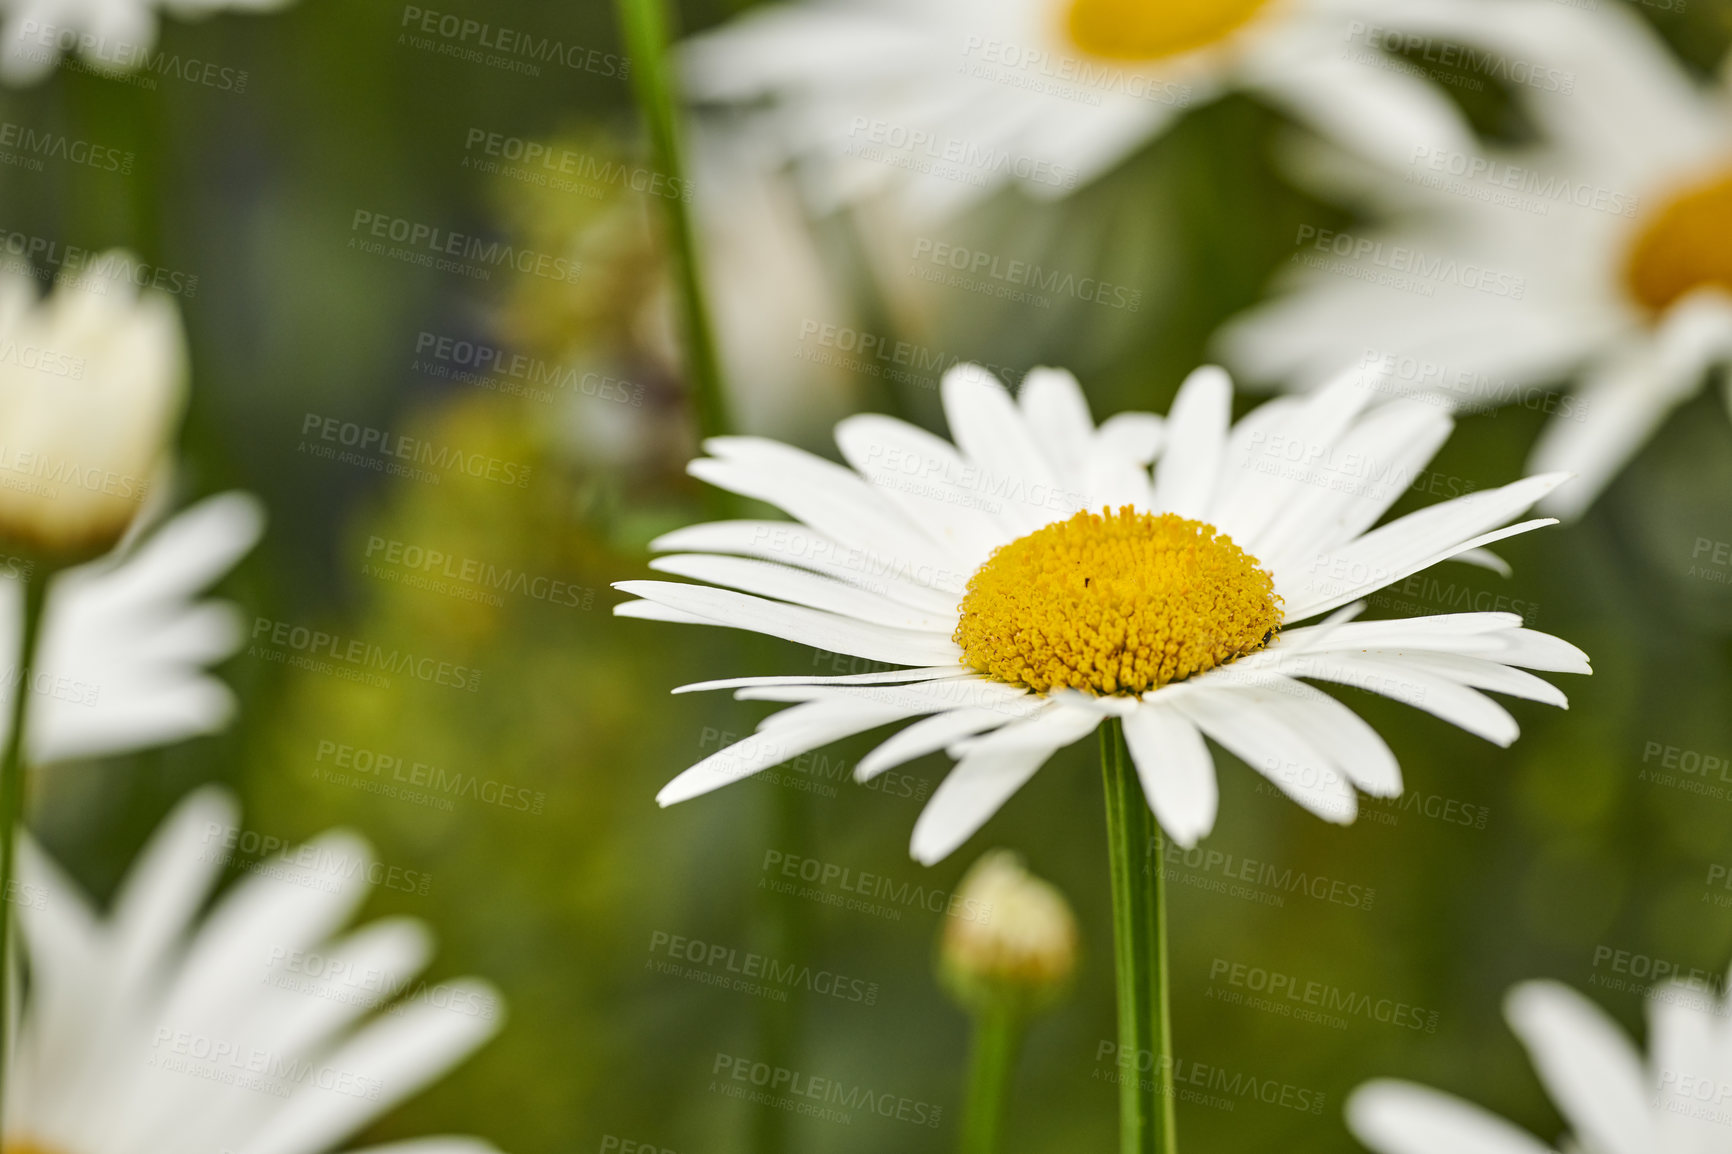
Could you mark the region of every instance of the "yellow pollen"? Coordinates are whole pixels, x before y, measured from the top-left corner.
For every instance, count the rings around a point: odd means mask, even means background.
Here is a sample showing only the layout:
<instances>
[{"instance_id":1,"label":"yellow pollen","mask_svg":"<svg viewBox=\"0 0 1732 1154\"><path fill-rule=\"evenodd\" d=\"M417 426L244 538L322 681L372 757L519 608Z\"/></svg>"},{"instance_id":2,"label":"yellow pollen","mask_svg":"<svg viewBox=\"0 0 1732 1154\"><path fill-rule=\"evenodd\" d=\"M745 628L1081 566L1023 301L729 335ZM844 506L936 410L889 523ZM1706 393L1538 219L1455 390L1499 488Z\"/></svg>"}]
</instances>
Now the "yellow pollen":
<instances>
[{"instance_id":1,"label":"yellow pollen","mask_svg":"<svg viewBox=\"0 0 1732 1154\"><path fill-rule=\"evenodd\" d=\"M1100 694L1136 694L1201 673L1266 646L1282 621L1281 600L1260 563L1211 525L1169 514L1140 513L1127 504L1116 513L1081 512L1000 547L969 580L953 639L963 649L965 663L998 679L1040 691L1068 687Z\"/></svg>"},{"instance_id":2,"label":"yellow pollen","mask_svg":"<svg viewBox=\"0 0 1732 1154\"><path fill-rule=\"evenodd\" d=\"M1222 41L1255 18L1270 0L1070 0L1066 21L1067 36L1085 54L1118 61L1143 62L1184 54Z\"/></svg>"},{"instance_id":3,"label":"yellow pollen","mask_svg":"<svg viewBox=\"0 0 1732 1154\"><path fill-rule=\"evenodd\" d=\"M1715 285L1732 292L1732 170L1683 189L1648 217L1627 254L1624 271L1627 289L1638 302L1653 313L1661 312L1694 288Z\"/></svg>"}]
</instances>

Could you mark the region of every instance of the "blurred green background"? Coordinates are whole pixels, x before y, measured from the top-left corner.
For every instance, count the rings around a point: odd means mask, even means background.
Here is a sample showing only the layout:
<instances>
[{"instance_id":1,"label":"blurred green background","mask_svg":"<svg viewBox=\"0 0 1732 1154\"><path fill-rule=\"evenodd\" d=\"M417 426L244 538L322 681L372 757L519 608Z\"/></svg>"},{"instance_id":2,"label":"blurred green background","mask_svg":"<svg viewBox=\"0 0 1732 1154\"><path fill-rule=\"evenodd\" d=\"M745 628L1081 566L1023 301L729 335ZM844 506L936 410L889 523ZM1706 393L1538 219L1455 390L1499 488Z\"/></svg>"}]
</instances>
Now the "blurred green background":
<instances>
[{"instance_id":1,"label":"blurred green background","mask_svg":"<svg viewBox=\"0 0 1732 1154\"><path fill-rule=\"evenodd\" d=\"M939 915L912 903L891 917L769 897L766 852L795 854L946 891L985 847L1014 846L1076 903L1086 951L1073 998L1036 1025L1018 1074L1008 1151L1108 1150L1113 1143L1113 994L1101 793L1092 743L1063 753L958 855L929 871L907 859L909 829L947 763L930 756L875 790L847 779L863 740L663 813L651 801L661 783L766 712L722 694L670 697L670 687L703 678L830 666L829 656L730 633L611 618L609 581L641 576L653 534L707 515L703 492L681 472L695 442L665 327L666 277L654 201L602 180L561 190L488 170L476 132L569 148L606 172L645 164L610 5L440 0L439 10L595 49L592 67L493 68L408 37L404 5L306 0L276 15L164 23L162 48L245 74L244 92L165 75L130 84L65 67L39 87L3 93L4 117L135 152L133 172L0 168L5 230L85 248L123 245L198 282L180 301L194 351L194 401L182 444L187 494L244 486L269 504L269 537L226 587L248 614L405 648L483 671L475 694L402 679L386 690L300 672L243 653L224 668L243 705L228 733L140 757L55 767L39 780L32 824L80 880L106 896L154 823L195 783L222 780L242 794L251 828L296 839L340 823L364 832L385 862L432 875L426 896L378 890L365 912L413 914L437 929L439 975L482 974L502 986L511 1011L505 1031L464 1068L377 1124L372 1140L469 1131L518 1154L603 1150L608 1135L683 1154L751 1151L779 1123L798 1152L937 1151L951 1148L967 1025L931 979ZM1549 1136L1560 1128L1498 1010L1512 981L1550 975L1581 987L1634 1029L1651 960L1721 974L1732 954L1732 866L1732 767L1732 730L1732 586L1691 569L1700 541L1732 542L1732 431L1711 394L1680 411L1588 518L1510 542L1511 579L1456 565L1373 606L1374 616L1444 611L1481 592L1525 603L1531 623L1588 649L1596 676L1566 681L1570 712L1514 702L1525 735L1504 752L1411 709L1342 689L1401 757L1410 794L1341 831L1309 817L1220 753L1223 802L1208 861L1173 871L1173 982L1180 1075L1219 1079L1178 1107L1185 1149L1240 1154L1356 1150L1339 1117L1345 1092L1372 1074L1403 1074L1460 1092ZM1099 417L1127 407L1162 411L1222 320L1253 301L1290 254L1296 226L1348 220L1283 183L1270 157L1290 125L1248 100L1214 103L1068 201L1039 207L1009 192L937 236L1105 278L1142 293L1135 312L1059 297L1043 308L939 287L915 294L895 254L869 271L849 220L811 220L830 291L758 349L766 365L814 353L804 322L835 324L1020 371L1047 362L1076 371ZM937 1128L855 1113L849 1124L760 1114L717 1091L717 1055L768 1060L943 1108ZM445 474L437 484L384 476L304 452L308 414L414 434L533 467L527 488ZM487 279L421 267L355 247L357 212L409 220L584 262L572 283L495 269ZM873 1005L796 989L785 1004L658 971L657 933L791 959L877 987ZM759 402L786 411L783 433L828 453L823 428L847 408L892 410L941 430L933 382L813 365L810 383ZM388 797L321 774L325 741L497 781L510 801ZM1434 469L1456 491L1516 477L1541 415L1509 409L1464 419ZM1257 968L1414 1009L1435 1032L1353 1017L1312 1023L1243 1004ZM551 579L570 596L416 588L411 567L384 561L393 541ZM1705 73L1732 42L1732 5L1641 10L1692 67ZM514 396L509 374L472 374L433 353L445 339L517 351L572 385ZM1246 859L1330 883L1317 891L1210 892ZM1469 110L1487 135L1514 140L1526 130L1506 95L1484 92ZM681 4L687 31L725 19L731 5ZM744 393L763 383L742 360L734 385Z\"/></svg>"}]
</instances>

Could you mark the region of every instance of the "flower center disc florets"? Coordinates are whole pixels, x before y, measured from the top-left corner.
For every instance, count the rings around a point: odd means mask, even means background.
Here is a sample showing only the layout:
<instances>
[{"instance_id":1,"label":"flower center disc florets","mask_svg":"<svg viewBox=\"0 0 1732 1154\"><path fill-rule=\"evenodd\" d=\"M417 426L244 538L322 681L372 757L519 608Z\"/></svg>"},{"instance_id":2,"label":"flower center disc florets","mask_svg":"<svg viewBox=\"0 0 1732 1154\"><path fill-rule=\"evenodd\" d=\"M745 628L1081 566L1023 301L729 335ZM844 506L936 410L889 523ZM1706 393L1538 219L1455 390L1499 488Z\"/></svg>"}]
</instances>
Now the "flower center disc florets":
<instances>
[{"instance_id":1,"label":"flower center disc florets","mask_svg":"<svg viewBox=\"0 0 1732 1154\"><path fill-rule=\"evenodd\" d=\"M1144 514L1127 505L1114 514L1082 512L1000 547L969 580L953 637L969 665L998 679L1042 691L1066 687L1102 694L1136 694L1201 673L1266 646L1282 621L1281 602L1267 570L1211 525L1170 514Z\"/></svg>"},{"instance_id":2,"label":"flower center disc florets","mask_svg":"<svg viewBox=\"0 0 1732 1154\"><path fill-rule=\"evenodd\" d=\"M1066 17L1068 38L1083 52L1100 58L1128 62L1144 62L1184 54L1224 40L1255 18L1269 0L1070 0Z\"/></svg>"},{"instance_id":3,"label":"flower center disc florets","mask_svg":"<svg viewBox=\"0 0 1732 1154\"><path fill-rule=\"evenodd\" d=\"M1630 294L1651 312L1658 313L1695 288L1714 285L1732 292L1732 229L1727 228L1732 216L1732 170L1679 191L1647 219L1626 256L1625 281Z\"/></svg>"}]
</instances>

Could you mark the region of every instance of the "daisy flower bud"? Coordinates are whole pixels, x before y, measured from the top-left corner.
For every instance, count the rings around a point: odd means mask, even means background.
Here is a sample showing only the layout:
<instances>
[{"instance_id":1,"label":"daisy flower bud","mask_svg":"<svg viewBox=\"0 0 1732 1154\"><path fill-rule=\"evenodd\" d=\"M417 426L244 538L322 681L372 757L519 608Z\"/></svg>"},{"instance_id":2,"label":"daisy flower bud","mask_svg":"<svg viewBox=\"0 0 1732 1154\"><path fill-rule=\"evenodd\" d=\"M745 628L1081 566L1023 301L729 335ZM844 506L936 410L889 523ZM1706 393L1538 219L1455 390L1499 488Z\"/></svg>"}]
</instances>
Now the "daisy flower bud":
<instances>
[{"instance_id":1,"label":"daisy flower bud","mask_svg":"<svg viewBox=\"0 0 1732 1154\"><path fill-rule=\"evenodd\" d=\"M53 562L74 561L108 551L129 528L162 466L185 401L187 359L180 320L173 304L161 292L137 292L130 276L103 275L130 269L130 258L116 252L92 262L98 273L87 280L63 280L45 297L39 299L30 278L19 271L0 275L0 442L0 536Z\"/></svg>"},{"instance_id":2,"label":"daisy flower bud","mask_svg":"<svg viewBox=\"0 0 1732 1154\"><path fill-rule=\"evenodd\" d=\"M959 917L947 919L940 945L940 974L945 985L959 1002L974 1011L1001 1004L1033 1010L1053 1001L1067 987L1076 967L1079 934L1069 902L1055 886L1029 873L1017 855L1001 849L985 854L968 872L959 888L960 908L980 911L975 919Z\"/></svg>"}]
</instances>

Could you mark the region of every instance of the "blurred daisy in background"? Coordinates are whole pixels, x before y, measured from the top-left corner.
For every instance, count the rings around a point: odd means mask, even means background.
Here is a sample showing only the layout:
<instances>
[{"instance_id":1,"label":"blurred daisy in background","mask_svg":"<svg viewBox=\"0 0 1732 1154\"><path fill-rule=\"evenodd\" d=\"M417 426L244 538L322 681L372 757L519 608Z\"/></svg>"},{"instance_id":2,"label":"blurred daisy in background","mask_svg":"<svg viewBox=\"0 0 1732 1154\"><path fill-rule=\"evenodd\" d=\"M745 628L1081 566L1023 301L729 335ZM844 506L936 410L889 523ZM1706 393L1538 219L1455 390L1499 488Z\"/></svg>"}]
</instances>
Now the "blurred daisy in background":
<instances>
[{"instance_id":1,"label":"blurred daisy in background","mask_svg":"<svg viewBox=\"0 0 1732 1154\"><path fill-rule=\"evenodd\" d=\"M1356 1137L1379 1154L1552 1154L1557 1151L1603 1154L1715 1154L1728 1148L1728 1125L1732 1125L1732 1004L1696 985L1676 981L1657 987L1649 997L1650 1048L1645 1060L1615 1020L1573 989L1555 982L1537 980L1513 988L1505 1002L1505 1017L1528 1051L1541 1081L1570 1131L1553 1145L1459 1097L1398 1080L1376 1080L1357 1089L1347 1103L1348 1122Z\"/></svg>"},{"instance_id":2,"label":"blurred daisy in background","mask_svg":"<svg viewBox=\"0 0 1732 1154\"><path fill-rule=\"evenodd\" d=\"M977 0L940 4L916 0L817 0L764 7L686 43L683 60L686 91L696 99L727 102L775 101L771 116L791 158L813 161L811 192L822 211L893 187L920 215L952 213L1012 182L1039 198L1057 198L1094 179L1195 107L1237 88L1254 92L1336 139L1383 161L1402 163L1415 142L1465 149L1472 136L1452 106L1424 81L1411 77L1361 40L1371 22L1386 19L1390 5L1344 0L1224 0L1151 4L1126 0Z\"/></svg>"},{"instance_id":3,"label":"blurred daisy in background","mask_svg":"<svg viewBox=\"0 0 1732 1154\"><path fill-rule=\"evenodd\" d=\"M48 582L41 649L30 673L29 754L37 762L128 751L209 732L226 722L233 709L232 694L204 668L232 654L243 636L237 613L229 606L194 600L250 550L262 531L263 512L255 499L238 492L211 498L159 525L172 475L173 439L188 392L185 343L178 312L165 293L135 289L129 255L105 253L39 300L33 279L13 268L0 277L0 420L0 550L0 654L8 655L2 696L17 692L25 581ZM0 709L0 732L11 713Z\"/></svg>"},{"instance_id":4,"label":"blurred daisy in background","mask_svg":"<svg viewBox=\"0 0 1732 1154\"><path fill-rule=\"evenodd\" d=\"M0 0L0 83L26 86L50 75L62 55L76 52L80 63L98 72L124 75L148 66L156 40L158 9L180 19L199 19L224 10L267 12L287 6L293 0Z\"/></svg>"},{"instance_id":5,"label":"blurred daisy in background","mask_svg":"<svg viewBox=\"0 0 1732 1154\"><path fill-rule=\"evenodd\" d=\"M123 881L111 910L104 917L44 853L25 842L17 898L28 977L7 1088L5 1149L58 1154L149 1154L164 1150L223 1150L243 1154L320 1154L448 1072L500 1028L502 1004L490 985L465 977L430 986L416 980L433 953L429 933L414 919L388 917L337 937L365 896L374 862L366 843L342 831L246 864L247 874L200 916L225 865L247 847L233 802L221 791L206 788L184 800L158 830ZM369 1148L384 1154L487 1154L494 1148L474 1138L438 1137Z\"/></svg>"},{"instance_id":6,"label":"blurred daisy in background","mask_svg":"<svg viewBox=\"0 0 1732 1154\"><path fill-rule=\"evenodd\" d=\"M1524 96L1546 144L1530 150L1453 154L1417 149L1404 176L1323 157L1309 167L1338 194L1363 200L1392 223L1354 235L1306 238L1283 295L1234 321L1220 336L1222 354L1249 377L1310 389L1350 364L1384 372L1390 391L1428 393L1442 403L1477 409L1515 401L1552 413L1529 466L1574 472L1581 480L1549 497L1543 509L1568 517L1584 511L1676 406L1702 389L1712 367L1732 356L1732 103L1726 80L1707 88L1687 76L1647 25L1616 3L1589 12L1540 0L1453 0L1447 5L1413 4L1400 17L1421 32L1494 46L1522 59L1549 62L1575 76L1571 92L1529 89ZM1544 388L1573 376L1579 381L1572 396L1549 396Z\"/></svg>"},{"instance_id":7,"label":"blurred daisy in background","mask_svg":"<svg viewBox=\"0 0 1732 1154\"><path fill-rule=\"evenodd\" d=\"M1198 369L1182 386L1168 418L1126 412L1096 427L1076 379L1052 368L1029 372L1015 398L984 369L959 365L941 383L953 444L894 418L860 414L835 431L846 467L767 439L715 437L688 471L715 486L783 509L795 522L741 520L697 525L659 537L651 568L711 585L641 580L616 585L639 599L616 607L621 615L741 628L904 669L839 677L748 677L685 686L794 705L765 719L757 734L696 763L659 792L664 806L705 793L844 737L920 717L859 762L861 780L941 748L959 761L916 822L911 852L931 864L960 846L1055 752L1119 717L1151 809L1172 838L1189 847L1214 826L1218 795L1208 736L1311 811L1334 822L1354 819L1357 789L1389 797L1403 788L1396 760L1375 731L1341 703L1298 678L1341 682L1406 701L1501 745L1517 737L1516 722L1482 688L1563 706L1564 694L1524 669L1589 673L1584 653L1503 613L1467 613L1355 624L1355 601L1431 565L1551 522L1510 522L1566 479L1547 474L1442 503L1373 529L1451 432L1448 416L1412 401L1378 405L1351 375L1307 399L1278 399L1231 423L1231 383L1219 368Z\"/></svg>"}]
</instances>

